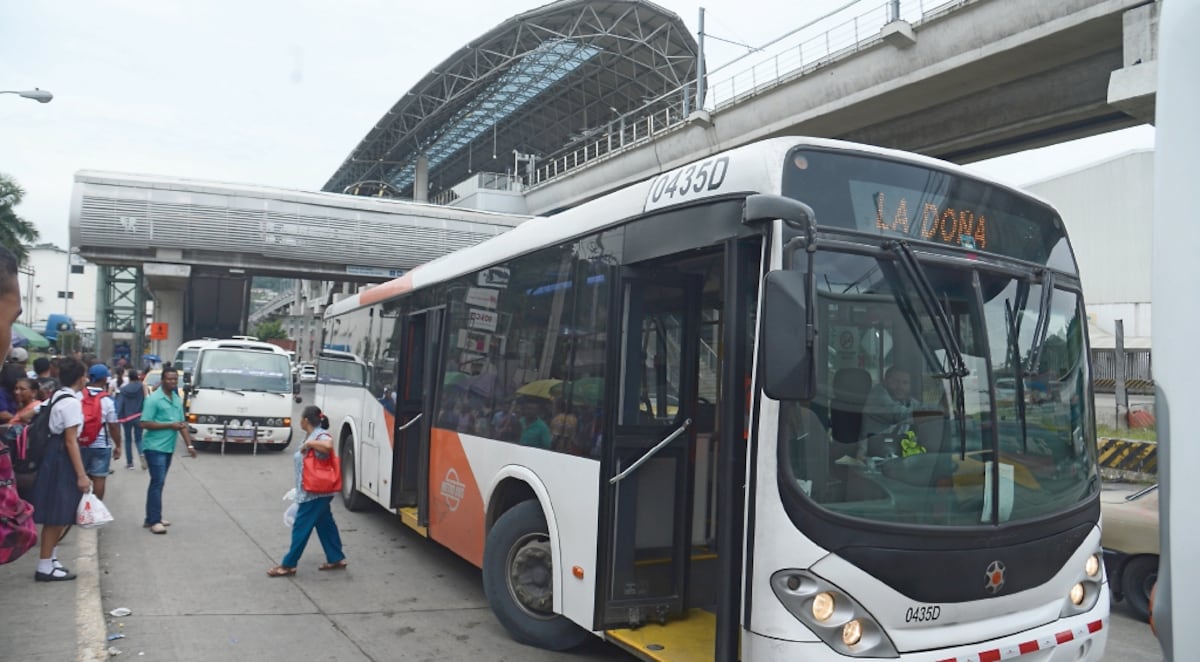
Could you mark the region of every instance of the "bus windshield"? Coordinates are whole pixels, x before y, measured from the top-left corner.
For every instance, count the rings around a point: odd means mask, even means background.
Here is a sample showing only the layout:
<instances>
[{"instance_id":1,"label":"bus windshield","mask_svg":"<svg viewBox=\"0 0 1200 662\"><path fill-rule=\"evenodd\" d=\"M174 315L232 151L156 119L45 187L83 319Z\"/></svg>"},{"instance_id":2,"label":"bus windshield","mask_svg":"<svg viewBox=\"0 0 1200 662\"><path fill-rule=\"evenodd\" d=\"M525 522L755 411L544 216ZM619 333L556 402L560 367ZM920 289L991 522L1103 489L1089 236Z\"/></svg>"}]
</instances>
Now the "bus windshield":
<instances>
[{"instance_id":1,"label":"bus windshield","mask_svg":"<svg viewBox=\"0 0 1200 662\"><path fill-rule=\"evenodd\" d=\"M813 259L818 337L814 350L817 372L815 399L780 403L781 484L830 511L852 517L898 523L950 526L976 526L1034 519L1069 509L1094 495L1097 485L1083 313L1079 294L1029 272L1019 277L989 270L920 263L921 279L902 267L897 256L799 252L797 262ZM919 280L924 280L930 295L921 296ZM947 329L955 342L942 342ZM1046 280L1053 290L1042 293Z\"/></svg>"},{"instance_id":2,"label":"bus windshield","mask_svg":"<svg viewBox=\"0 0 1200 662\"><path fill-rule=\"evenodd\" d=\"M200 355L193 387L199 388L252 392L292 393L290 366L286 355L268 352L233 349L207 349Z\"/></svg>"}]
</instances>

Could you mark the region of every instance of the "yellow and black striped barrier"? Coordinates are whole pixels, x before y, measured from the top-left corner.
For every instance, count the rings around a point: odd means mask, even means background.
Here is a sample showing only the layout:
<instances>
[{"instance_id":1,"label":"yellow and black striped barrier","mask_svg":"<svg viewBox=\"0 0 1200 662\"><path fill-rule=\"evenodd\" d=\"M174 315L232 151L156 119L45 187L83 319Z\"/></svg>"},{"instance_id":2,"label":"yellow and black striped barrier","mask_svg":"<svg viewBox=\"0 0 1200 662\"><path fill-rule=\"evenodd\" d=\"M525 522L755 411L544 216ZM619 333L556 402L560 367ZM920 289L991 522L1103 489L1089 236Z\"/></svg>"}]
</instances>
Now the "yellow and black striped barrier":
<instances>
[{"instance_id":1,"label":"yellow and black striped barrier","mask_svg":"<svg viewBox=\"0 0 1200 662\"><path fill-rule=\"evenodd\" d=\"M1099 463L1101 468L1113 470L1146 474L1157 474L1157 443L1152 441L1133 440L1116 438L1098 438Z\"/></svg>"}]
</instances>

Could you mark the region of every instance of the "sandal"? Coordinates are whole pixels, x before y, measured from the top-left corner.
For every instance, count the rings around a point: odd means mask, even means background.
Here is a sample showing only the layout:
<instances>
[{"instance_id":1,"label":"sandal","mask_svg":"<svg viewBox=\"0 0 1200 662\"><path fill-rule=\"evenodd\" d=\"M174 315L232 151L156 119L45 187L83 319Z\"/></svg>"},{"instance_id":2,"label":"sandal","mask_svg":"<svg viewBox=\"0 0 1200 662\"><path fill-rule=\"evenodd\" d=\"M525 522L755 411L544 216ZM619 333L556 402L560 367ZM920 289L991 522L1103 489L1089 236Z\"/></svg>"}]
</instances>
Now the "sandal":
<instances>
[{"instance_id":1,"label":"sandal","mask_svg":"<svg viewBox=\"0 0 1200 662\"><path fill-rule=\"evenodd\" d=\"M332 570L336 570L345 569L347 566L347 561L344 559L340 560L340 561L332 563L324 563L318 566L318 570L323 571Z\"/></svg>"},{"instance_id":2,"label":"sandal","mask_svg":"<svg viewBox=\"0 0 1200 662\"><path fill-rule=\"evenodd\" d=\"M267 570L267 575L271 577L277 577L294 576L298 570L292 566L292 568L281 566L277 566Z\"/></svg>"}]
</instances>

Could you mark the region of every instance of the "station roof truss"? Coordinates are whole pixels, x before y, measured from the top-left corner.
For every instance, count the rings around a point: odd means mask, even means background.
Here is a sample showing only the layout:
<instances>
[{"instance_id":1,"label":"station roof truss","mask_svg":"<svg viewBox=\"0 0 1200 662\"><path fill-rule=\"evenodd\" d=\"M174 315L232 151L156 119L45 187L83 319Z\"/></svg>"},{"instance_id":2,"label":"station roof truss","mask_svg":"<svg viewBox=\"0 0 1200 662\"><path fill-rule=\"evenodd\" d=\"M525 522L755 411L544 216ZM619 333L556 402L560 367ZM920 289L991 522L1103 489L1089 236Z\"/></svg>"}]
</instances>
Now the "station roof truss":
<instances>
[{"instance_id":1,"label":"station roof truss","mask_svg":"<svg viewBox=\"0 0 1200 662\"><path fill-rule=\"evenodd\" d=\"M697 42L677 15L644 0L561 0L510 18L465 46L425 76L380 119L323 187L325 191L401 197L411 197L417 159L423 154L428 160L429 181L434 190L451 187L478 171L505 172L515 168L514 153L542 158L573 144L604 135L619 116L656 113L681 103L679 95L667 95L696 79Z\"/></svg>"}]
</instances>

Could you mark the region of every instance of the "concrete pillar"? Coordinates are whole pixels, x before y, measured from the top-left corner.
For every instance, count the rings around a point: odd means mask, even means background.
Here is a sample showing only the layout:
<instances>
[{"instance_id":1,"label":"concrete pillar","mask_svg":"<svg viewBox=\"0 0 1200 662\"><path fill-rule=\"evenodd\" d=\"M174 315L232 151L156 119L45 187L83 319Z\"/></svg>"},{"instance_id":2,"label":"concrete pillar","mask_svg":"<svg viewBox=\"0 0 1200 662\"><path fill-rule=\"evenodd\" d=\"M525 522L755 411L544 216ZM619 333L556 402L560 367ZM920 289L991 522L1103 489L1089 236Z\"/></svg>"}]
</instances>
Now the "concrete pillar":
<instances>
[{"instance_id":1,"label":"concrete pillar","mask_svg":"<svg viewBox=\"0 0 1200 662\"><path fill-rule=\"evenodd\" d=\"M1155 101L1157 86L1157 50L1160 1L1126 11L1123 15L1123 68L1110 73L1107 98L1110 105L1137 119L1153 124L1155 117Z\"/></svg>"},{"instance_id":2,"label":"concrete pillar","mask_svg":"<svg viewBox=\"0 0 1200 662\"><path fill-rule=\"evenodd\" d=\"M428 158L424 153L418 156L415 167L415 176L413 186L413 200L420 202L427 202L429 186L428 183Z\"/></svg>"},{"instance_id":3,"label":"concrete pillar","mask_svg":"<svg viewBox=\"0 0 1200 662\"><path fill-rule=\"evenodd\" d=\"M168 326L168 337L164 340L153 341L153 353L158 354L165 363L173 359L176 350L185 339L183 335L184 329L185 293L184 288L172 289L166 289L160 288L154 291L155 308L154 317L156 322L165 322Z\"/></svg>"},{"instance_id":4,"label":"concrete pillar","mask_svg":"<svg viewBox=\"0 0 1200 662\"><path fill-rule=\"evenodd\" d=\"M177 348L184 340L185 298L188 281L191 275L190 265L151 263L145 263L143 270L147 286L154 301L153 321L167 323L167 339L151 341L151 352L161 357L164 362L171 361Z\"/></svg>"}]
</instances>

